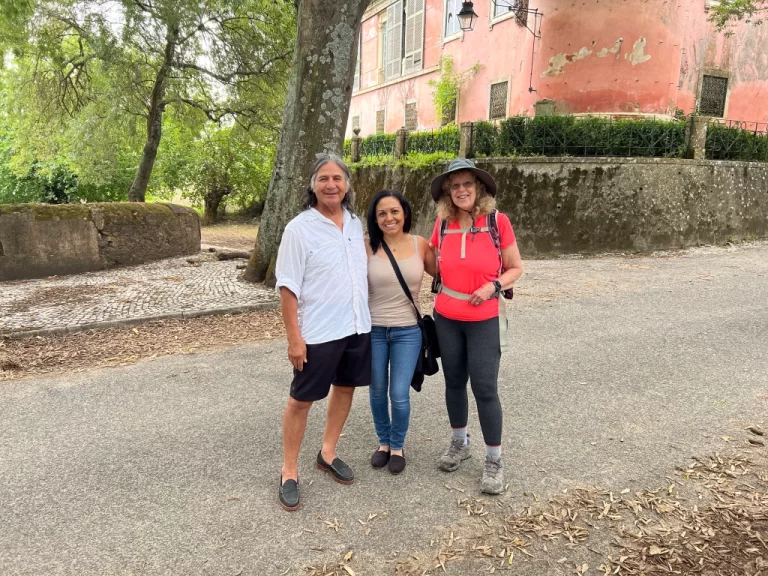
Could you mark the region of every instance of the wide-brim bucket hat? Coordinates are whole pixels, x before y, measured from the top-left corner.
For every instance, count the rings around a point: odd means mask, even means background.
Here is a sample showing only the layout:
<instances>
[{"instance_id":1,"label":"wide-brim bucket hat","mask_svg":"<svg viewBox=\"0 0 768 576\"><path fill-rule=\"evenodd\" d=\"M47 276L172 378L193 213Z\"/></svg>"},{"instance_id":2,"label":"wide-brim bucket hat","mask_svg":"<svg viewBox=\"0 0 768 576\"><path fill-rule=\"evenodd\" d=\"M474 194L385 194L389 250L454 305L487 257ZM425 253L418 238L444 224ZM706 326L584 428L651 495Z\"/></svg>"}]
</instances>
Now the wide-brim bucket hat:
<instances>
[{"instance_id":1,"label":"wide-brim bucket hat","mask_svg":"<svg viewBox=\"0 0 768 576\"><path fill-rule=\"evenodd\" d=\"M453 173L463 171L470 171L484 184L487 191L494 198L498 189L492 176L487 172L476 167L472 161L465 158L458 158L451 161L446 171L436 177L432 180L430 188L433 199L436 203L443 194L443 182Z\"/></svg>"}]
</instances>

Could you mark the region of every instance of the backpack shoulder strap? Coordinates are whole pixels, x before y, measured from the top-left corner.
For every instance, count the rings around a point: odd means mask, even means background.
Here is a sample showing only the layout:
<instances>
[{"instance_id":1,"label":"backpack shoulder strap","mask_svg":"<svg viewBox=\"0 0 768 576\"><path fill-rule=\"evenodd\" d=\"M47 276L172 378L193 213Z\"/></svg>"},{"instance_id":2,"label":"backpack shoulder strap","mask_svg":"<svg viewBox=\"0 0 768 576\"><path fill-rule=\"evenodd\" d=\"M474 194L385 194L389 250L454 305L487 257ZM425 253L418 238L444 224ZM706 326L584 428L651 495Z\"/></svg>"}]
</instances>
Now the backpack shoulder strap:
<instances>
[{"instance_id":1,"label":"backpack shoulder strap","mask_svg":"<svg viewBox=\"0 0 768 576\"><path fill-rule=\"evenodd\" d=\"M494 244L498 250L501 250L501 246L500 233L498 226L497 219L497 212L499 212L495 209L487 215L487 220L488 226L491 237Z\"/></svg>"},{"instance_id":2,"label":"backpack shoulder strap","mask_svg":"<svg viewBox=\"0 0 768 576\"><path fill-rule=\"evenodd\" d=\"M441 249L442 243L446 233L448 222L447 220L442 220L441 218L440 227L439 240L438 251Z\"/></svg>"}]
</instances>

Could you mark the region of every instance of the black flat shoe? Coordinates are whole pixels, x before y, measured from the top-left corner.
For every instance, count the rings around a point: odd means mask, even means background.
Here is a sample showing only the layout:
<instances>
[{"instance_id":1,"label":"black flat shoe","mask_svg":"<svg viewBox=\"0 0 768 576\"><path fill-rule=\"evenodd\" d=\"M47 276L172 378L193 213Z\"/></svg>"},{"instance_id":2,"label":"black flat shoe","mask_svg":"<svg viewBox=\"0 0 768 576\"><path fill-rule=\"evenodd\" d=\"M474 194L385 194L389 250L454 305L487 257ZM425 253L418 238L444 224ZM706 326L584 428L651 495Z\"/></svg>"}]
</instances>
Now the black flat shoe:
<instances>
[{"instance_id":1,"label":"black flat shoe","mask_svg":"<svg viewBox=\"0 0 768 576\"><path fill-rule=\"evenodd\" d=\"M351 469L340 458L335 458L331 464L324 461L324 460L320 451L317 457L317 465L318 469L331 474L334 480L340 483L348 485L354 483L354 475Z\"/></svg>"},{"instance_id":2,"label":"black flat shoe","mask_svg":"<svg viewBox=\"0 0 768 576\"><path fill-rule=\"evenodd\" d=\"M390 451L377 450L373 454L371 458L371 464L373 468L378 469L382 468L389 462L390 458Z\"/></svg>"},{"instance_id":3,"label":"black flat shoe","mask_svg":"<svg viewBox=\"0 0 768 576\"><path fill-rule=\"evenodd\" d=\"M300 494L297 480L289 479L282 483L282 476L281 479L281 484L279 492L279 500L281 507L287 511L294 511L298 509L300 505Z\"/></svg>"},{"instance_id":4,"label":"black flat shoe","mask_svg":"<svg viewBox=\"0 0 768 576\"><path fill-rule=\"evenodd\" d=\"M406 465L406 461L403 455L391 455L388 465L388 469L390 473L395 474L400 474L404 470Z\"/></svg>"}]
</instances>

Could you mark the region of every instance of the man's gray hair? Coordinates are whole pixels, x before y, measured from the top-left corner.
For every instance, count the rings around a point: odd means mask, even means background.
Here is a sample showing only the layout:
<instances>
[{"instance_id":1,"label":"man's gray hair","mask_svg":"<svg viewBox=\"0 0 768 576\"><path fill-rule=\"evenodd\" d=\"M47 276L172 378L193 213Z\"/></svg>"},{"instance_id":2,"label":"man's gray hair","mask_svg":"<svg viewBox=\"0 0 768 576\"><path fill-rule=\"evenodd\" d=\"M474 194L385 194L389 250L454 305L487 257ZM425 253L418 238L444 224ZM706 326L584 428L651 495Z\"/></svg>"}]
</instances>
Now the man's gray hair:
<instances>
[{"instance_id":1,"label":"man's gray hair","mask_svg":"<svg viewBox=\"0 0 768 576\"><path fill-rule=\"evenodd\" d=\"M306 191L304 205L305 210L314 207L317 203L317 197L314 192L316 177L321 168L327 164L332 163L336 164L342 171L345 177L347 188L347 192L342 202L342 206L354 215L354 191L351 180L351 173L347 165L342 158L335 154L329 153L317 154L317 160L312 170L310 180L310 184Z\"/></svg>"}]
</instances>

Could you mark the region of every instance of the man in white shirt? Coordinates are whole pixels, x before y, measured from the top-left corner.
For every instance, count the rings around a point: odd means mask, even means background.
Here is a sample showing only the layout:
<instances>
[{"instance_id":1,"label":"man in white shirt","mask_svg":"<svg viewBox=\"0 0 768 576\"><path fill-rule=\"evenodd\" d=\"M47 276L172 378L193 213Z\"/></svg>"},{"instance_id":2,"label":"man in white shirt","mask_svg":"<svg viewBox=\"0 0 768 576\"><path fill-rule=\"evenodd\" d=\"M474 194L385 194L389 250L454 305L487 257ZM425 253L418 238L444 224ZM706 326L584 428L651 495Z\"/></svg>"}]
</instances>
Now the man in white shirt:
<instances>
[{"instance_id":1,"label":"man in white shirt","mask_svg":"<svg viewBox=\"0 0 768 576\"><path fill-rule=\"evenodd\" d=\"M354 214L349 170L344 162L335 155L320 155L313 171L303 211L286 226L279 248L275 271L288 342L288 357L294 367L294 377L283 419L283 445L284 451L279 500L285 510L296 510L300 504L298 476L298 455L312 403L329 395L327 421L321 449L317 457L317 466L342 484L353 484L354 473L336 454L336 445L349 412L355 387L369 385L371 372L370 315L368 305L367 258L361 221Z\"/></svg>"}]
</instances>

